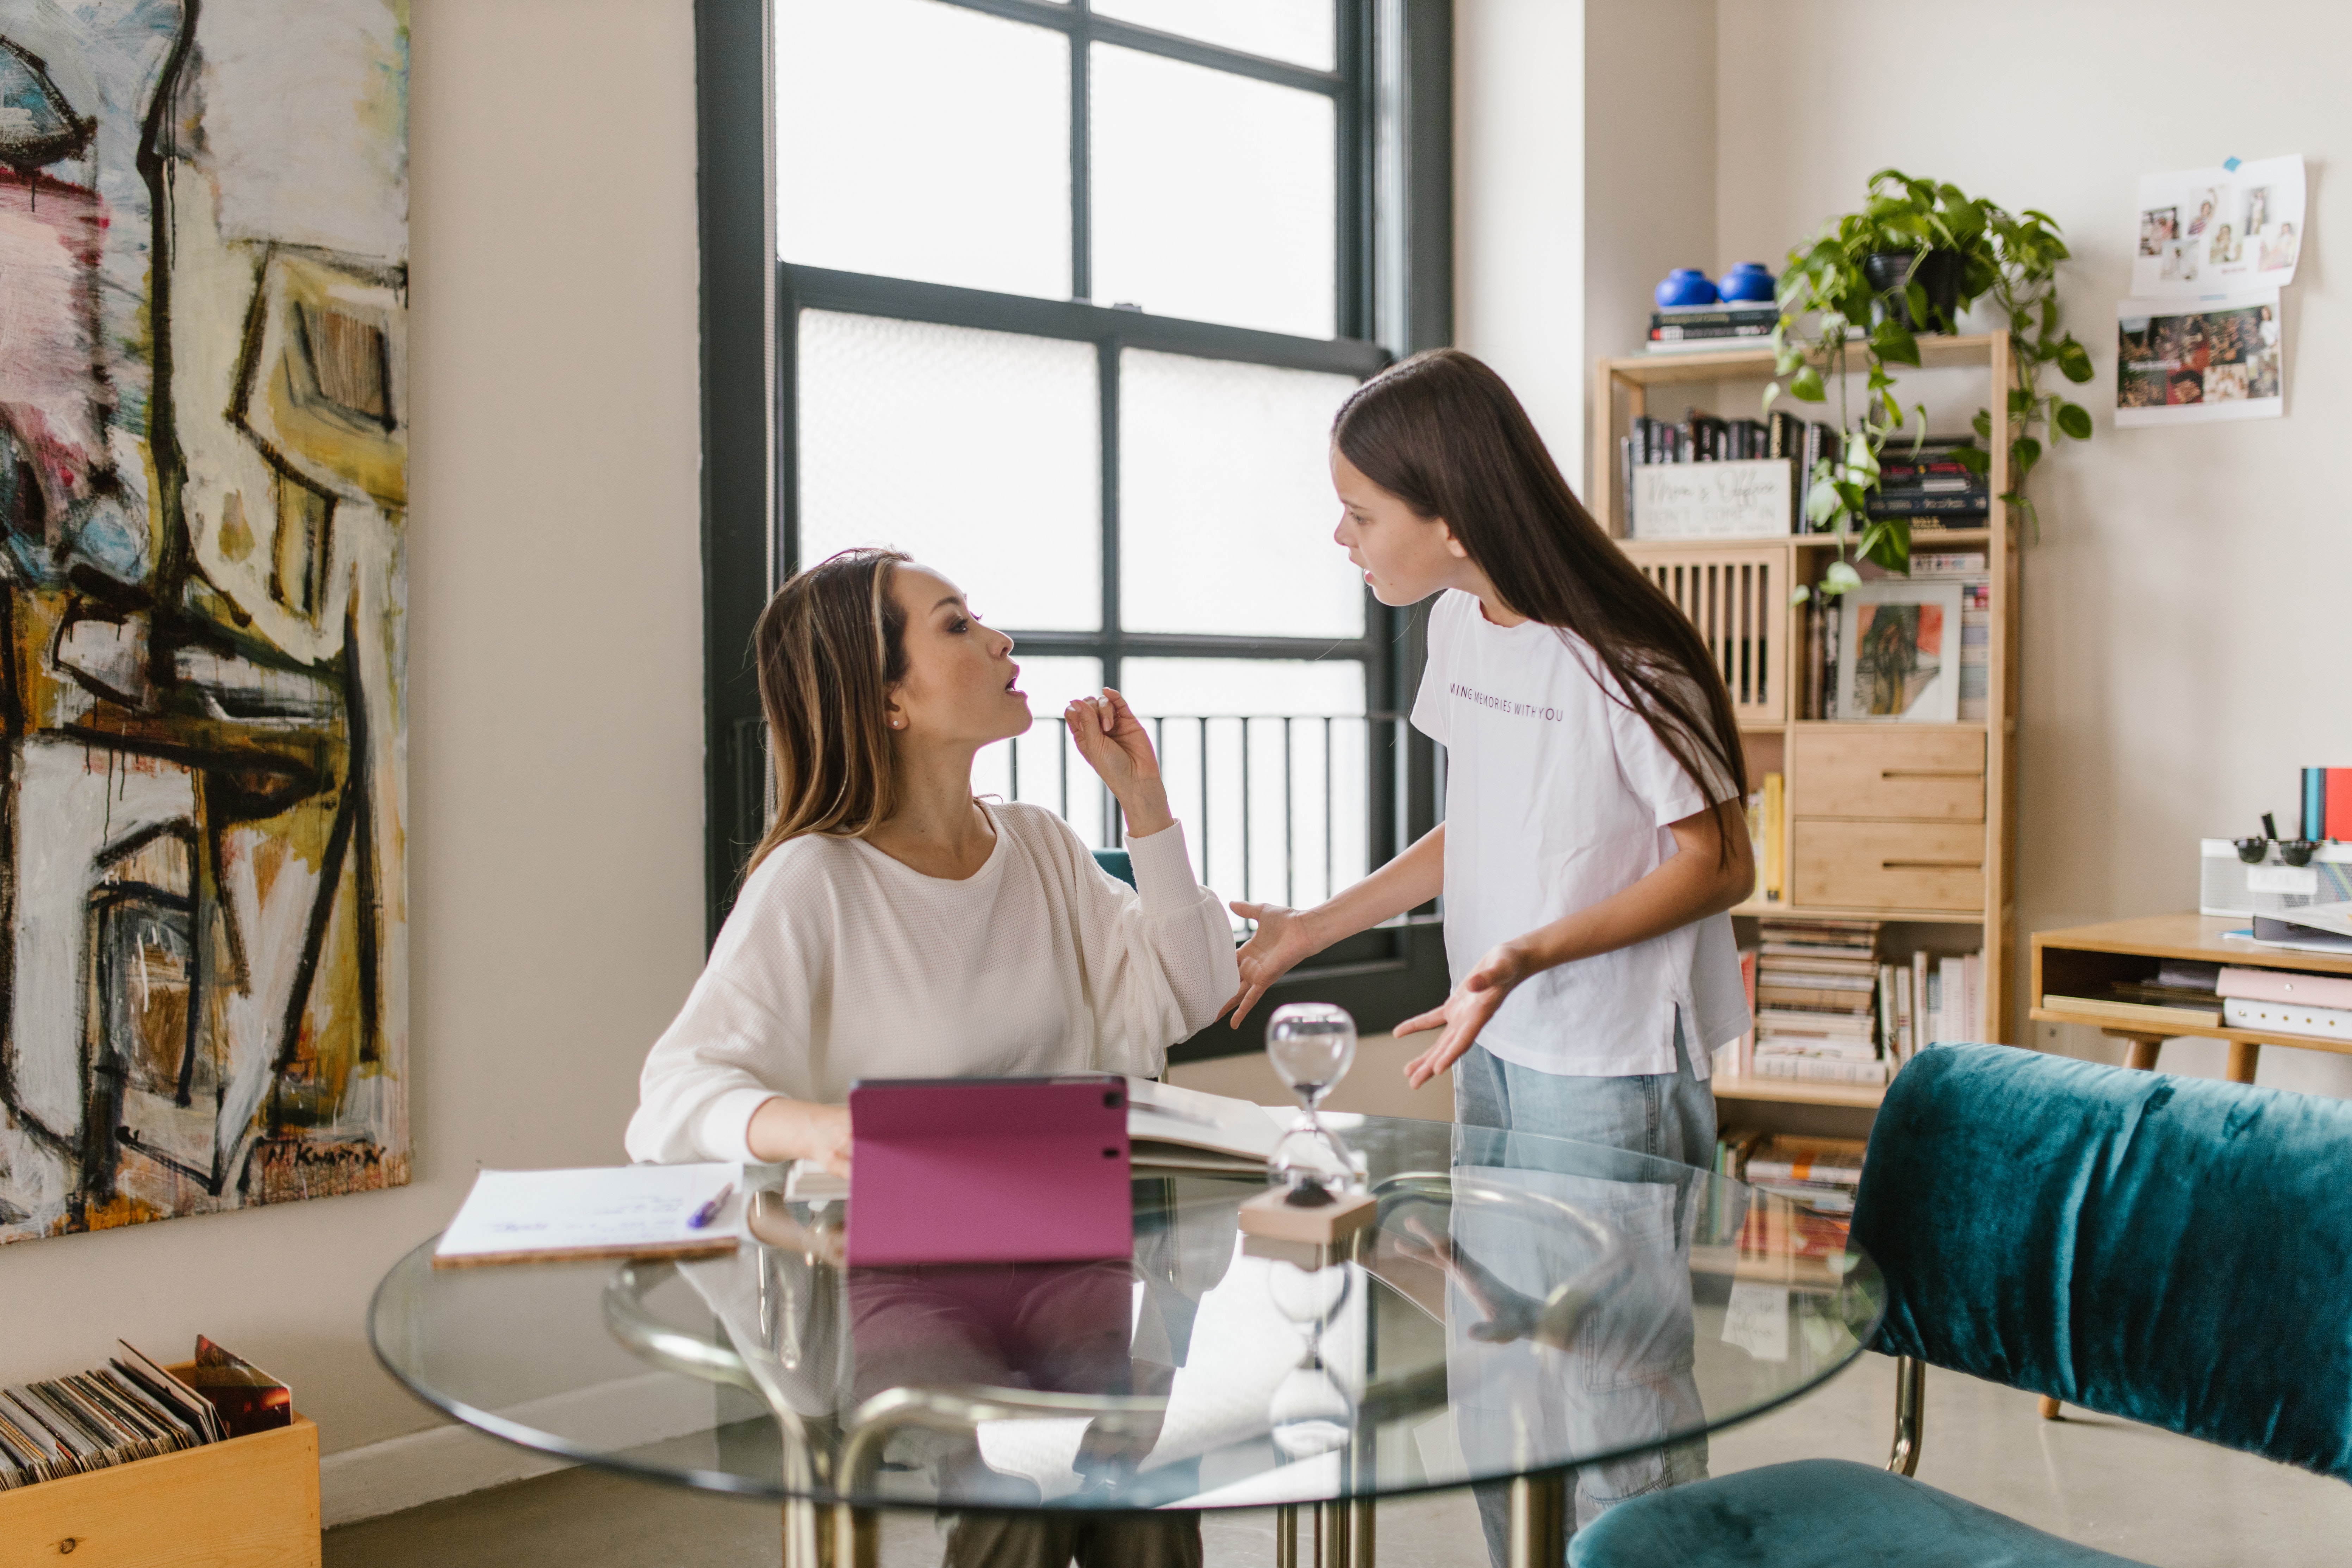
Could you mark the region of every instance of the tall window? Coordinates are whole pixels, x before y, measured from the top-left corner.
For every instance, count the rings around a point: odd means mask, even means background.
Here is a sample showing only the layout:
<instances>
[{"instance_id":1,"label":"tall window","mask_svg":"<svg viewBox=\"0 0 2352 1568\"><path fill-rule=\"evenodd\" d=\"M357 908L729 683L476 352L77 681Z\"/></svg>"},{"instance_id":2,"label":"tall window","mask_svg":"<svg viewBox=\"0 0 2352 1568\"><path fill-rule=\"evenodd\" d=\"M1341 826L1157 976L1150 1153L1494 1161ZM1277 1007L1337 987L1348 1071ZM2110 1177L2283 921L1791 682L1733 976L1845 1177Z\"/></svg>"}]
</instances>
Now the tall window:
<instances>
[{"instance_id":1,"label":"tall window","mask_svg":"<svg viewBox=\"0 0 2352 1568\"><path fill-rule=\"evenodd\" d=\"M1308 903L1381 862L1429 813L1427 767L1397 719L1410 658L1408 622L1373 602L1328 536L1337 514L1324 455L1332 413L1362 377L1444 329L1407 320L1408 54L1419 0L774 0L768 20L772 115L774 516L763 584L852 544L893 544L959 582L982 616L1012 634L1039 725L980 759L982 791L1052 805L1099 847L1118 842L1118 815L1054 721L1069 697L1115 684L1155 728L1173 803L1205 879L1229 896ZM714 824L739 845L756 837L759 725L740 694L714 783ZM703 0L706 248L711 227L715 17L728 0ZM727 652L714 589L713 678ZM1423 77L1441 35L1423 17ZM1344 957L1381 962L1378 942Z\"/></svg>"}]
</instances>

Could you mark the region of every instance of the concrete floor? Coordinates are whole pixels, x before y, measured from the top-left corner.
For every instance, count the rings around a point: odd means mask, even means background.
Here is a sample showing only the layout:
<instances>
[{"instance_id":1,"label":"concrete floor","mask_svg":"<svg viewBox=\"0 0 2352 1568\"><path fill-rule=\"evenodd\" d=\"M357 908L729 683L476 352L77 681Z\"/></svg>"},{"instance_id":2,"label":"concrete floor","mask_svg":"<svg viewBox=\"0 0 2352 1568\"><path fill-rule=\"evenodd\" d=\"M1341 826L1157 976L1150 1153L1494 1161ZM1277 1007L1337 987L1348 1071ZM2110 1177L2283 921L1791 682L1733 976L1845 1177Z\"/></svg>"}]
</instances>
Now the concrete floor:
<instances>
[{"instance_id":1,"label":"concrete floor","mask_svg":"<svg viewBox=\"0 0 2352 1568\"><path fill-rule=\"evenodd\" d=\"M2160 1568L2200 1568L2259 1561L2268 1568L2335 1568L2352 1558L2352 1487L2146 1427L2074 1412L2057 1424L2040 1421L2033 1396L1954 1374L1930 1372L1921 1480L2055 1534ZM781 1560L777 1511L772 1505L681 1490L599 1471L574 1469L334 1529L325 1535L325 1568L750 1568ZM1893 1363L1873 1354L1809 1397L1714 1438L1710 1467L1717 1475L1811 1456L1883 1463L1891 1429ZM1384 1568L1477 1568L1486 1562L1476 1515L1466 1492L1386 1502L1379 1510L1378 1559ZM1417 1093L1406 1089L1397 1070L1421 1042L1367 1038L1355 1071L1333 1098L1334 1109L1445 1119L1451 1109L1446 1079ZM1272 1515L1240 1511L1208 1516L1202 1527L1208 1563L1261 1568L1274 1562ZM1179 1067L1175 1082L1273 1103L1287 1099L1260 1057ZM929 1568L940 1561L940 1541L928 1518L889 1516L880 1552L884 1568Z\"/></svg>"}]
</instances>

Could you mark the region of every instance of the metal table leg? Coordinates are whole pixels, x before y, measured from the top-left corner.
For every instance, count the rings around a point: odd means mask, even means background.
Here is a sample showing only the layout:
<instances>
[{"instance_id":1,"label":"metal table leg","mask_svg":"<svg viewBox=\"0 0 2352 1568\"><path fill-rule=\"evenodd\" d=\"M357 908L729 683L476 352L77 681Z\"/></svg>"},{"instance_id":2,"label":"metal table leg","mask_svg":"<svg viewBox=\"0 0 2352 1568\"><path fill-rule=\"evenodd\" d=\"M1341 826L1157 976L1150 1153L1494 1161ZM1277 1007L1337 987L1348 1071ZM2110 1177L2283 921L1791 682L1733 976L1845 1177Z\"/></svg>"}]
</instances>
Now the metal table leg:
<instances>
[{"instance_id":1,"label":"metal table leg","mask_svg":"<svg viewBox=\"0 0 2352 1568\"><path fill-rule=\"evenodd\" d=\"M1506 1568L1559 1568L1565 1558L1567 1541L1568 1476L1564 1473L1517 1478L1510 1483Z\"/></svg>"},{"instance_id":2,"label":"metal table leg","mask_svg":"<svg viewBox=\"0 0 2352 1568\"><path fill-rule=\"evenodd\" d=\"M1281 1506L1275 1510L1276 1568L1299 1568L1297 1509L1294 1506Z\"/></svg>"},{"instance_id":3,"label":"metal table leg","mask_svg":"<svg viewBox=\"0 0 2352 1568\"><path fill-rule=\"evenodd\" d=\"M875 1568L878 1550L877 1519L873 1511L795 1499L785 1501L782 1511L782 1568Z\"/></svg>"}]
</instances>

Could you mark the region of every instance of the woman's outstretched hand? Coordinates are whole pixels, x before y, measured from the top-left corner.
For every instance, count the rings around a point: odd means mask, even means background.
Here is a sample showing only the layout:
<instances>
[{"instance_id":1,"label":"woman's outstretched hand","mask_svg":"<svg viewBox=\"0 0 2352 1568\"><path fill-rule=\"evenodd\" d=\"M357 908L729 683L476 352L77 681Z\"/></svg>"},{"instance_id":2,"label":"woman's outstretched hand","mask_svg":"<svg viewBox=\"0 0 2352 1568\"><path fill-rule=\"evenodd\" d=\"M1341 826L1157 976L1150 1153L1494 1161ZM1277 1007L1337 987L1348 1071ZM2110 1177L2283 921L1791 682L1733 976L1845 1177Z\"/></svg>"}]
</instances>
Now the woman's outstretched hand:
<instances>
[{"instance_id":1,"label":"woman's outstretched hand","mask_svg":"<svg viewBox=\"0 0 2352 1568\"><path fill-rule=\"evenodd\" d=\"M1075 699L1065 710L1064 721L1083 759L1102 779L1124 809L1129 837L1150 837L1174 823L1148 732L1119 692L1106 687L1100 696Z\"/></svg>"},{"instance_id":2,"label":"woman's outstretched hand","mask_svg":"<svg viewBox=\"0 0 2352 1568\"><path fill-rule=\"evenodd\" d=\"M1302 961L1320 951L1323 944L1310 931L1305 912L1280 906L1236 901L1228 905L1233 912L1256 923L1255 932L1236 955L1242 987L1219 1013L1221 1016L1229 1013L1231 1027L1239 1029L1245 1016L1270 985Z\"/></svg>"},{"instance_id":3,"label":"woman's outstretched hand","mask_svg":"<svg viewBox=\"0 0 2352 1568\"><path fill-rule=\"evenodd\" d=\"M1408 1086L1417 1089L1448 1068L1468 1050L1512 989L1526 975L1525 962L1511 943L1492 948L1440 1006L1398 1024L1391 1032L1398 1037L1434 1029L1442 1030L1436 1042L1405 1066Z\"/></svg>"}]
</instances>

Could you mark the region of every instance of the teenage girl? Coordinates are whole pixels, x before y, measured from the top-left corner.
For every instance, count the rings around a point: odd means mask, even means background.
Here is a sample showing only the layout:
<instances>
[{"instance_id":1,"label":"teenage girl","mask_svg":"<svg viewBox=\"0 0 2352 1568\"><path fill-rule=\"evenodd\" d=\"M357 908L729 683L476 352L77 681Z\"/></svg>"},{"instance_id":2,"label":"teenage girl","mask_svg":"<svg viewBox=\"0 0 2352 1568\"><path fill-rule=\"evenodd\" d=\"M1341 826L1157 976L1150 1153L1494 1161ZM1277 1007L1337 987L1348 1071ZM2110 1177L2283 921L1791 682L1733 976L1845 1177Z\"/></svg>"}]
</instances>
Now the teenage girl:
<instances>
[{"instance_id":1,"label":"teenage girl","mask_svg":"<svg viewBox=\"0 0 2352 1568\"><path fill-rule=\"evenodd\" d=\"M1609 541L1575 498L1512 392L1476 358L1448 349L1413 356L1363 384L1337 415L1329 462L1344 513L1334 536L1382 603L1402 607L1432 597L1427 665L1411 721L1448 749L1446 821L1379 871L1310 910L1235 902L1258 929L1240 955L1234 1026L1270 984L1314 952L1444 894L1451 994L1443 1005L1397 1025L1395 1034L1436 1033L1405 1072L1414 1088L1451 1069L1457 1121L1603 1144L1709 1167L1717 1131L1708 1054L1749 1026L1727 910L1751 891L1755 868L1743 819L1746 770L1727 692L1689 621ZM1500 1464L1524 1421L1568 1422L1634 1452L1578 1471L1571 1531L1627 1497L1705 1475L1704 1444L1643 1445L1694 1417L1688 1294L1626 1287L1630 1300L1589 1321L1568 1370L1567 1396L1532 1392L1559 1373L1518 1348L1466 1342L1456 1349L1470 1387L1456 1402L1456 1432L1474 1465ZM1492 1561L1506 1560L1507 1488L1474 1487ZM1673 1259L1643 1256L1650 1279L1676 1279Z\"/></svg>"},{"instance_id":2,"label":"teenage girl","mask_svg":"<svg viewBox=\"0 0 2352 1568\"><path fill-rule=\"evenodd\" d=\"M1457 1121L1618 1146L1704 1167L1712 1164L1716 1130L1708 1054L1749 1026L1728 911L1753 889L1753 855L1741 812L1747 776L1727 690L1689 620L1616 549L1573 495L1518 402L1497 374L1469 354L1444 349L1409 358L1360 386L1336 416L1329 464L1344 512L1334 536L1382 603L1402 607L1436 595L1428 626L1428 661L1411 721L1447 748L1447 820L1385 867L1313 910L1234 903L1258 929L1241 954L1234 1025L1269 985L1305 957L1444 893L1452 993L1443 1005L1397 1025L1395 1034L1436 1033L1405 1071L1413 1087L1452 1069Z\"/></svg>"}]
</instances>

